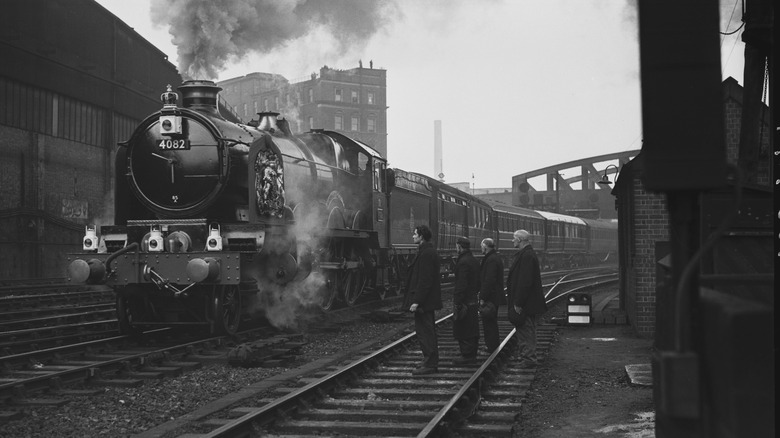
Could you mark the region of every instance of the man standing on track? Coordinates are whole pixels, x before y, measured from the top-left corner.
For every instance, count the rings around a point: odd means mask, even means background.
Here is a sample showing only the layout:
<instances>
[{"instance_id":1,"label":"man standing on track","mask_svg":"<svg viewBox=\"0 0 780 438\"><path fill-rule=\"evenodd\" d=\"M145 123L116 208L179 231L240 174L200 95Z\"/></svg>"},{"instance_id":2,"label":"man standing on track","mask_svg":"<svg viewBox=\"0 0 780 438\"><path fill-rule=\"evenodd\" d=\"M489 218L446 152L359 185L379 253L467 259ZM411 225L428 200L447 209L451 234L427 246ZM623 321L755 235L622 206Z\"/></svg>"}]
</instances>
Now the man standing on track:
<instances>
[{"instance_id":1,"label":"man standing on track","mask_svg":"<svg viewBox=\"0 0 780 438\"><path fill-rule=\"evenodd\" d=\"M476 363L479 335L479 324L477 295L480 287L479 264L472 254L470 247L470 241L465 237L457 237L456 246L458 257L454 272L455 276L455 283L453 291L453 335L459 344L461 357L453 360L455 365L466 365Z\"/></svg>"},{"instance_id":2,"label":"man standing on track","mask_svg":"<svg viewBox=\"0 0 780 438\"><path fill-rule=\"evenodd\" d=\"M440 279L440 266L439 257L431 242L432 234L430 228L425 225L420 225L415 228L413 236L413 242L419 246L418 252L410 267L408 279L408 293L412 298L412 303L409 309L414 314L415 322L415 328L424 358L422 366L412 371L413 375L420 375L436 373L439 359L437 337L435 323L435 310L442 309Z\"/></svg>"},{"instance_id":3,"label":"man standing on track","mask_svg":"<svg viewBox=\"0 0 780 438\"><path fill-rule=\"evenodd\" d=\"M518 230L514 232L513 245L519 250L514 256L512 265L507 276L508 319L515 325L519 346L518 355L521 367L532 368L537 365L536 348L536 331L537 317L545 312L547 308L542 289L540 270L540 265L536 254L530 243L530 234L525 230Z\"/></svg>"},{"instance_id":4,"label":"man standing on track","mask_svg":"<svg viewBox=\"0 0 780 438\"><path fill-rule=\"evenodd\" d=\"M480 276L480 291L478 296L484 336L484 341L489 355L499 346L498 311L498 307L504 292L503 289L503 263L496 251L494 241L490 238L486 238L481 243L481 249L484 256L481 263Z\"/></svg>"}]
</instances>

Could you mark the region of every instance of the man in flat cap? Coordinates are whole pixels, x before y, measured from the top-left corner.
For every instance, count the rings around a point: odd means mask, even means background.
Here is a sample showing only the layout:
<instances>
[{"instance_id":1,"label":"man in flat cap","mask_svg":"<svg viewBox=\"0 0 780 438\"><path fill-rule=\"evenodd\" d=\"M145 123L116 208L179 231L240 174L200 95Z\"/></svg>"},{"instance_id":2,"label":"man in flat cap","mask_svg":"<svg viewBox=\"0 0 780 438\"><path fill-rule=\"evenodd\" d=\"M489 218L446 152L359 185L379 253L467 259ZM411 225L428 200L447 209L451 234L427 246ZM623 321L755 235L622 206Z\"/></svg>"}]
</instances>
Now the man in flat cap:
<instances>
[{"instance_id":1,"label":"man in flat cap","mask_svg":"<svg viewBox=\"0 0 780 438\"><path fill-rule=\"evenodd\" d=\"M458 257L455 269L455 283L453 293L453 335L459 344L461 357L453 360L455 365L466 365L476 363L479 335L479 324L477 296L480 288L480 270L479 263L472 254L470 247L470 241L465 237L459 237L456 241L456 246Z\"/></svg>"}]
</instances>

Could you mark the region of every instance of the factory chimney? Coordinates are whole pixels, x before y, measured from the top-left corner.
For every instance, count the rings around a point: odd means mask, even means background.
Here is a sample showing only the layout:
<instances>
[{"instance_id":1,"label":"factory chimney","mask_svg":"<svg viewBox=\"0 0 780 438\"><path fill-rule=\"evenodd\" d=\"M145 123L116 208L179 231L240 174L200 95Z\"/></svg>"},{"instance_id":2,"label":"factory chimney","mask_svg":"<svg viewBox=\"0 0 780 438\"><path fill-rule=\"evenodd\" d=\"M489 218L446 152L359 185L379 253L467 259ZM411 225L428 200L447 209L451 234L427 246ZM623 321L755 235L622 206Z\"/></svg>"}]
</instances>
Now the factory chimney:
<instances>
[{"instance_id":1,"label":"factory chimney","mask_svg":"<svg viewBox=\"0 0 780 438\"><path fill-rule=\"evenodd\" d=\"M442 137L442 124L441 120L434 120L434 174L440 181L444 181L443 164Z\"/></svg>"}]
</instances>

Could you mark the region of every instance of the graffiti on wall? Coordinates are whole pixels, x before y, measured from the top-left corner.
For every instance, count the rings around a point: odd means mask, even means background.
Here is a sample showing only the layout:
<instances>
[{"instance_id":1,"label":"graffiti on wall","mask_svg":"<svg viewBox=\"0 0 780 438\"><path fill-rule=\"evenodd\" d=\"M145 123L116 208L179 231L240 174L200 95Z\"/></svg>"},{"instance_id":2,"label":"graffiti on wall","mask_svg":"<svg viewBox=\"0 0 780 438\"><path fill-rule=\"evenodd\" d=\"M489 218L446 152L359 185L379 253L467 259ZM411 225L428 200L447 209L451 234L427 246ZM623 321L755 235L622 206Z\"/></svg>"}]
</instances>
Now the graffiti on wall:
<instances>
[{"instance_id":1,"label":"graffiti on wall","mask_svg":"<svg viewBox=\"0 0 780 438\"><path fill-rule=\"evenodd\" d=\"M88 201L83 200L71 199L62 199L61 206L62 204L61 213L61 217L69 219L88 219L89 215L88 206Z\"/></svg>"}]
</instances>

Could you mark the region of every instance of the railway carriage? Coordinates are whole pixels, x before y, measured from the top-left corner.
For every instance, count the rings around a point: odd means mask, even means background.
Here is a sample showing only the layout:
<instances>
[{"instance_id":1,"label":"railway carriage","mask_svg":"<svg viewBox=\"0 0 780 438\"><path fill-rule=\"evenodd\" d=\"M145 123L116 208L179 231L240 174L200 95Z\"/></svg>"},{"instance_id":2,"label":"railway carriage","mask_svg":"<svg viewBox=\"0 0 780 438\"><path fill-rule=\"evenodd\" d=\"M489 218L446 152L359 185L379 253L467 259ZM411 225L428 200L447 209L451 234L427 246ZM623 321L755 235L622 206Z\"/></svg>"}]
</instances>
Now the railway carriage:
<instances>
[{"instance_id":1,"label":"railway carriage","mask_svg":"<svg viewBox=\"0 0 780 438\"><path fill-rule=\"evenodd\" d=\"M586 224L581 218L544 211L539 212L545 219L545 243L541 250L542 256L540 261L542 265L552 269L577 266L586 249Z\"/></svg>"},{"instance_id":2,"label":"railway carriage","mask_svg":"<svg viewBox=\"0 0 780 438\"><path fill-rule=\"evenodd\" d=\"M617 251L617 220L605 220L583 219L587 226L587 232L586 239L588 247L586 253L589 256L585 263L592 264L604 263L617 261L616 255Z\"/></svg>"},{"instance_id":3,"label":"railway carriage","mask_svg":"<svg viewBox=\"0 0 780 438\"><path fill-rule=\"evenodd\" d=\"M513 248L513 235L516 230L524 229L530 233L530 241L533 247L539 251L543 250L545 242L545 218L537 211L521 207L501 203L494 201L487 201L494 213L497 232L497 248L503 250L508 254Z\"/></svg>"}]
</instances>

